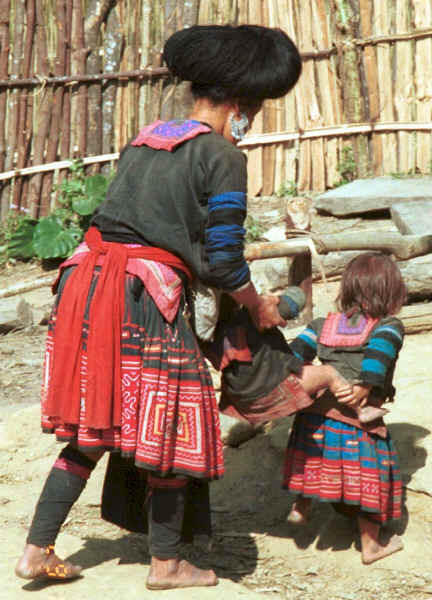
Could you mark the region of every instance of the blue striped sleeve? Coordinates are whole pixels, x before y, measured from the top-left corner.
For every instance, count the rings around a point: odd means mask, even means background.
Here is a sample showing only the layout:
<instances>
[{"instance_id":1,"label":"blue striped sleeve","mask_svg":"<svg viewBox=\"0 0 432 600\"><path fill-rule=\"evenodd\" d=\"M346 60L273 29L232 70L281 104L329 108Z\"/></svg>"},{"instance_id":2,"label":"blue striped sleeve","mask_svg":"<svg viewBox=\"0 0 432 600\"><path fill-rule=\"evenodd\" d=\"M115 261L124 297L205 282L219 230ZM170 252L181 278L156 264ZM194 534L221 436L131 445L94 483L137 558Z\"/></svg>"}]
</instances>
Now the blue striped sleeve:
<instances>
[{"instance_id":1,"label":"blue striped sleeve","mask_svg":"<svg viewBox=\"0 0 432 600\"><path fill-rule=\"evenodd\" d=\"M361 368L360 378L362 382L379 387L384 387L386 376L389 370L393 368L396 361L403 342L403 326L399 320L395 319L390 323L379 325L374 331L365 350Z\"/></svg>"},{"instance_id":2,"label":"blue striped sleeve","mask_svg":"<svg viewBox=\"0 0 432 600\"><path fill-rule=\"evenodd\" d=\"M305 363L308 363L313 361L317 354L317 330L315 321L314 321L308 325L306 329L293 340L289 345L294 355Z\"/></svg>"},{"instance_id":3,"label":"blue striped sleeve","mask_svg":"<svg viewBox=\"0 0 432 600\"><path fill-rule=\"evenodd\" d=\"M250 279L250 272L249 267L244 257L244 241L246 232L243 225L246 214L246 194L242 192L225 192L210 198L208 202L208 222L206 230L206 250L210 271L213 279L218 282L218 286L228 291L233 291L246 284Z\"/></svg>"}]
</instances>

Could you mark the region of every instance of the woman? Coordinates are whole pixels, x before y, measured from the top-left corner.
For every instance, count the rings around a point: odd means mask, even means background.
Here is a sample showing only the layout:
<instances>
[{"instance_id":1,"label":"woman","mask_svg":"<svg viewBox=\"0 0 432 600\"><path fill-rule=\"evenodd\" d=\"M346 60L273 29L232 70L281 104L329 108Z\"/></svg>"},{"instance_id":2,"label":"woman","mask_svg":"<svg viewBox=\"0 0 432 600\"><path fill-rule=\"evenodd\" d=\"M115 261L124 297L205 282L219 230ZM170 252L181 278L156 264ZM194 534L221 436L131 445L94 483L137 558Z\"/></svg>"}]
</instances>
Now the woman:
<instances>
[{"instance_id":1,"label":"woman","mask_svg":"<svg viewBox=\"0 0 432 600\"><path fill-rule=\"evenodd\" d=\"M213 570L202 570L178 558L188 494L194 481L211 481L223 475L223 457L216 402L211 379L188 319L185 291L193 280L227 291L235 301L247 308L258 330L285 324L277 309L278 298L257 295L243 254L247 183L245 157L235 146L249 128L264 99L284 96L295 84L301 72L301 60L293 42L281 30L246 26L195 26L173 34L164 47L164 59L174 77L191 81L195 105L186 121L157 122L143 129L121 153L117 173L105 201L97 211L84 243L61 268L56 303L48 335L42 402L42 427L68 443L53 466L39 500L23 554L15 570L19 577L75 578L82 569L58 558L54 551L55 539L70 509L79 496L95 464L106 449L120 452L146 473L149 546L152 561L146 587L153 589L217 584Z\"/></svg>"}]
</instances>

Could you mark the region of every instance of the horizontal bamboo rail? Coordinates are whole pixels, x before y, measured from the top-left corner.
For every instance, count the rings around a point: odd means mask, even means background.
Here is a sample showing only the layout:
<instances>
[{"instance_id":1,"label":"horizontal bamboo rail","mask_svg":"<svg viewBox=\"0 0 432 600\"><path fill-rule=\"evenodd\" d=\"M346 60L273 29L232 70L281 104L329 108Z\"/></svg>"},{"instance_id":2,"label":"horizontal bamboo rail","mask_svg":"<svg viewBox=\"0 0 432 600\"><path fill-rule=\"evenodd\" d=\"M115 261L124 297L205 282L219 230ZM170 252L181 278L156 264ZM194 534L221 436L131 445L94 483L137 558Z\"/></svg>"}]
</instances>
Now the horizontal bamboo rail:
<instances>
[{"instance_id":1,"label":"horizontal bamboo rail","mask_svg":"<svg viewBox=\"0 0 432 600\"><path fill-rule=\"evenodd\" d=\"M373 123L345 124L334 126L329 126L297 131L277 132L259 134L246 136L238 145L241 147L270 144L300 140L341 136L351 136L355 134L363 134L394 131L432 131L432 122L418 122L381 122L379 123Z\"/></svg>"},{"instance_id":2,"label":"horizontal bamboo rail","mask_svg":"<svg viewBox=\"0 0 432 600\"><path fill-rule=\"evenodd\" d=\"M0 87L8 88L25 87L66 84L87 83L109 80L148 79L159 77L169 76L169 70L165 67L156 68L148 67L144 69L123 72L61 76L36 76L32 78L21 79L19 78L12 78L5 80L0 80ZM372 36L364 39L352 39L351 44L357 46L362 47L384 43L393 43L399 41L405 41L422 39L432 37L432 28L428 28L410 32L391 35ZM317 58L326 58L341 51L345 45L337 44L330 48L318 50L301 52L301 56L303 60L313 60Z\"/></svg>"},{"instance_id":3,"label":"horizontal bamboo rail","mask_svg":"<svg viewBox=\"0 0 432 600\"><path fill-rule=\"evenodd\" d=\"M169 75L169 70L165 67L156 68L148 67L149 68L138 70L112 73L108 72L97 74L88 74L64 76L36 76L32 78L21 79L13 78L6 80L0 80L0 87L12 88L21 87L29 87L51 85L69 85L81 83L86 83L99 82L105 80L111 80L126 81L130 79L148 79L160 77L165 77Z\"/></svg>"},{"instance_id":4,"label":"horizontal bamboo rail","mask_svg":"<svg viewBox=\"0 0 432 600\"><path fill-rule=\"evenodd\" d=\"M394 122L392 123L346 124L306 130L295 132L278 132L265 134L249 135L237 145L245 148L258 145L262 145L301 140L342 136L351 136L355 134L362 134L393 131L432 131L432 123L406 122L407 123ZM63 160L4 172L0 174L0 181L11 179L15 177L23 176L69 168L73 164L73 160ZM81 158L84 165L98 164L118 160L119 152L102 155Z\"/></svg>"},{"instance_id":5,"label":"horizontal bamboo rail","mask_svg":"<svg viewBox=\"0 0 432 600\"><path fill-rule=\"evenodd\" d=\"M71 159L38 165L34 165L32 166L0 173L0 181L15 178L13 177L23 176L69 168L74 163ZM84 165L98 164L116 160L119 158L119 152L104 155L85 157L80 159Z\"/></svg>"}]
</instances>

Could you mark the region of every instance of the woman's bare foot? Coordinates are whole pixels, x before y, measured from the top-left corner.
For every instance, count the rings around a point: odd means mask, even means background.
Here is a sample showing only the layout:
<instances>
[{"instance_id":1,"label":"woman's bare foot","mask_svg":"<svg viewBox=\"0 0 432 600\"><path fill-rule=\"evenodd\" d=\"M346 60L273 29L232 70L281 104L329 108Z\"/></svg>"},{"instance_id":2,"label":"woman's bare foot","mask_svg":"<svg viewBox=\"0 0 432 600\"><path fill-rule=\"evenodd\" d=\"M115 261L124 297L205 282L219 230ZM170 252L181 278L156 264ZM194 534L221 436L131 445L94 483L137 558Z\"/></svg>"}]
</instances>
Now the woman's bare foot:
<instances>
[{"instance_id":1,"label":"woman's bare foot","mask_svg":"<svg viewBox=\"0 0 432 600\"><path fill-rule=\"evenodd\" d=\"M218 580L213 570L204 570L194 566L185 560L171 559L164 560L152 557L151 565L148 577L146 583L147 588L153 590L159 590L176 588L197 587L212 586L217 585Z\"/></svg>"},{"instance_id":2,"label":"woman's bare foot","mask_svg":"<svg viewBox=\"0 0 432 600\"><path fill-rule=\"evenodd\" d=\"M286 519L287 522L299 525L305 524L308 520L308 516L312 501L311 498L306 498L301 496L297 498L292 507L291 510Z\"/></svg>"},{"instance_id":3,"label":"woman's bare foot","mask_svg":"<svg viewBox=\"0 0 432 600\"><path fill-rule=\"evenodd\" d=\"M47 578L61 580L78 578L81 574L82 568L67 561L63 561L55 554L53 545L43 548L31 544L27 544L22 555L15 568L15 573L19 578L28 579Z\"/></svg>"},{"instance_id":4,"label":"woman's bare foot","mask_svg":"<svg viewBox=\"0 0 432 600\"><path fill-rule=\"evenodd\" d=\"M403 549L403 544L401 539L397 534L393 534L386 543L379 543L372 541L368 544L362 544L362 560L363 564L370 564Z\"/></svg>"}]
</instances>

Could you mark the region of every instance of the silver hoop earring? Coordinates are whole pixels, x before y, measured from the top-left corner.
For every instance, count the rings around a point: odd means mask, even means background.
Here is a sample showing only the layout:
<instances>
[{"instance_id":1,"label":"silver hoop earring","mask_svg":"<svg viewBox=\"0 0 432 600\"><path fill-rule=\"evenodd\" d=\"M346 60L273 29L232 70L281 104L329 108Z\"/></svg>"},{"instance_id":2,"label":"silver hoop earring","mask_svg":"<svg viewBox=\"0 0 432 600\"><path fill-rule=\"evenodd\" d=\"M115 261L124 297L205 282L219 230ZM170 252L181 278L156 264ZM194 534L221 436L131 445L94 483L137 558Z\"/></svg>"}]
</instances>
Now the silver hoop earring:
<instances>
[{"instance_id":1,"label":"silver hoop earring","mask_svg":"<svg viewBox=\"0 0 432 600\"><path fill-rule=\"evenodd\" d=\"M234 114L231 115L230 120L231 133L232 137L236 140L242 140L247 132L249 128L249 121L247 115L244 113L240 113L240 119L236 121Z\"/></svg>"}]
</instances>

